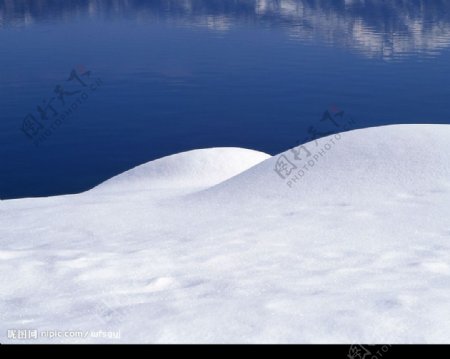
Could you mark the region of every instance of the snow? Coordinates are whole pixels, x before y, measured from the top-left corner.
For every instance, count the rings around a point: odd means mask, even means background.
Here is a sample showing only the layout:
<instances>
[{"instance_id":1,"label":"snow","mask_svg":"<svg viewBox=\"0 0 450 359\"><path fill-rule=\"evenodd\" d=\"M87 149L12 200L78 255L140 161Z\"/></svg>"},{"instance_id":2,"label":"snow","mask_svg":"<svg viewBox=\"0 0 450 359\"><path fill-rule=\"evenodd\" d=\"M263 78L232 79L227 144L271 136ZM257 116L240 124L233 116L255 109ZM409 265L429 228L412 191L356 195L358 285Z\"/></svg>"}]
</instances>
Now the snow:
<instances>
[{"instance_id":1,"label":"snow","mask_svg":"<svg viewBox=\"0 0 450 359\"><path fill-rule=\"evenodd\" d=\"M311 142L299 154L302 160L295 160L292 150L273 157L257 151L233 148L204 149L182 153L145 164L116 177L83 194L47 198L0 201L0 342L19 342L8 337L8 330L37 329L40 337L24 342L142 343L447 343L450 335L450 161L450 125L395 125L353 131ZM274 170L282 155L296 167L285 180ZM79 331L84 337L44 337L45 331Z\"/></svg>"},{"instance_id":2,"label":"snow","mask_svg":"<svg viewBox=\"0 0 450 359\"><path fill-rule=\"evenodd\" d=\"M170 188L174 189L198 187L206 187L214 185L232 177L238 174L270 157L270 156L264 153L256 151L238 148L213 148L209 149L194 150L170 156L144 164L111 179L96 188L105 191L138 191Z\"/></svg>"}]
</instances>

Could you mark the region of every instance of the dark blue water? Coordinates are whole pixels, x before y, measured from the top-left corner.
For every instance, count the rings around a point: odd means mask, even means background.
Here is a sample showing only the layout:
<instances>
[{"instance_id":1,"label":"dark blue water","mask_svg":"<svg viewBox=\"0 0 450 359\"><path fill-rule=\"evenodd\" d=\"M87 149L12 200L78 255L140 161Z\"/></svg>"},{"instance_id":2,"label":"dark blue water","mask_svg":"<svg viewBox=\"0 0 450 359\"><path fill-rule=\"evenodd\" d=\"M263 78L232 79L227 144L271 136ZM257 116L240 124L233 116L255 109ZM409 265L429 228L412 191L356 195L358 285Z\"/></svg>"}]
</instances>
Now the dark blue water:
<instances>
[{"instance_id":1,"label":"dark blue water","mask_svg":"<svg viewBox=\"0 0 450 359\"><path fill-rule=\"evenodd\" d=\"M399 123L450 123L450 0L353 1L301 0L161 0L157 1L49 0L0 0L0 198L43 196L81 192L136 165L167 155L191 149L221 146L235 146L255 149L275 154L315 136L342 130L339 113L352 117L354 128Z\"/></svg>"}]
</instances>

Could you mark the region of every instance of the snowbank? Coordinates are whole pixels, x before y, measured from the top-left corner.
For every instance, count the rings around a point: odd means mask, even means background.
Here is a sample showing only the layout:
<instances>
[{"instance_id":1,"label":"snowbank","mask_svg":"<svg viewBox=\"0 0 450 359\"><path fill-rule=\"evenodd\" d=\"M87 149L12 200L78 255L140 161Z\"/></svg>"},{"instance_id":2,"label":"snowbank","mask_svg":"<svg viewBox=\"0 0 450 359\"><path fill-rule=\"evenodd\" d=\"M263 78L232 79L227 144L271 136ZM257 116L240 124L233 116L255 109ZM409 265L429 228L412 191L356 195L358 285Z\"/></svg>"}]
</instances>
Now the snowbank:
<instances>
[{"instance_id":1,"label":"snowbank","mask_svg":"<svg viewBox=\"0 0 450 359\"><path fill-rule=\"evenodd\" d=\"M142 165L135 168L113 178L96 187L96 190L100 189L104 191L120 191L153 190L169 188L173 189L203 187L211 186L234 176L270 157L270 155L261 152L239 148L210 148L190 151L165 157Z\"/></svg>"},{"instance_id":2,"label":"snowbank","mask_svg":"<svg viewBox=\"0 0 450 359\"><path fill-rule=\"evenodd\" d=\"M255 151L240 149L212 149L187 152L148 163L110 180L92 190L79 195L0 202L0 342L18 342L7 338L8 329L38 329L39 342L202 342L365 343L386 342L413 343L448 342L450 334L450 261L450 158L450 125L399 125L353 131L334 137L328 137L273 157ZM49 338L45 331L73 331L66 337ZM101 334L109 331L120 334L120 339Z\"/></svg>"}]
</instances>

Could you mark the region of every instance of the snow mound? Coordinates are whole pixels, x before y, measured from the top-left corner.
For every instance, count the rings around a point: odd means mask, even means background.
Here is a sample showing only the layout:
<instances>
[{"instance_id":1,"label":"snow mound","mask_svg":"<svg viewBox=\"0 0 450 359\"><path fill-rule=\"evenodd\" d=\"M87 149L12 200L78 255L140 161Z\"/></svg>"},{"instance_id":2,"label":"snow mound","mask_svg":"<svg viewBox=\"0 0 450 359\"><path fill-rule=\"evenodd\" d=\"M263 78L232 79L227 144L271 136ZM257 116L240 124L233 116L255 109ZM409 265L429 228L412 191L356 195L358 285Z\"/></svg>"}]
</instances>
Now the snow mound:
<instances>
[{"instance_id":1,"label":"snow mound","mask_svg":"<svg viewBox=\"0 0 450 359\"><path fill-rule=\"evenodd\" d=\"M298 200L339 199L347 201L371 201L374 196L391 196L395 194L410 192L437 191L450 186L450 160L449 153L450 125L394 125L362 129L325 137L295 148L273 157L234 177L195 196L208 197L212 200L217 200L217 196L224 200L273 198L282 201L287 205Z\"/></svg>"},{"instance_id":2,"label":"snow mound","mask_svg":"<svg viewBox=\"0 0 450 359\"><path fill-rule=\"evenodd\" d=\"M448 343L450 329L450 223L450 125L399 125L353 131L311 142L273 157L256 151L220 148L182 153L145 164L114 178L93 190L80 195L5 201L0 201L0 342L18 343L8 336L10 329L38 329L40 338L26 341L37 343L362 343ZM42 331L75 331L83 336L50 338L42 335ZM98 331L118 333L117 338L100 337Z\"/></svg>"},{"instance_id":3,"label":"snow mound","mask_svg":"<svg viewBox=\"0 0 450 359\"><path fill-rule=\"evenodd\" d=\"M151 189L197 187L204 187L211 186L225 180L238 174L270 157L270 155L262 152L240 148L209 148L189 151L169 156L149 162L134 168L111 179L96 187L95 190L120 191L132 191Z\"/></svg>"}]
</instances>

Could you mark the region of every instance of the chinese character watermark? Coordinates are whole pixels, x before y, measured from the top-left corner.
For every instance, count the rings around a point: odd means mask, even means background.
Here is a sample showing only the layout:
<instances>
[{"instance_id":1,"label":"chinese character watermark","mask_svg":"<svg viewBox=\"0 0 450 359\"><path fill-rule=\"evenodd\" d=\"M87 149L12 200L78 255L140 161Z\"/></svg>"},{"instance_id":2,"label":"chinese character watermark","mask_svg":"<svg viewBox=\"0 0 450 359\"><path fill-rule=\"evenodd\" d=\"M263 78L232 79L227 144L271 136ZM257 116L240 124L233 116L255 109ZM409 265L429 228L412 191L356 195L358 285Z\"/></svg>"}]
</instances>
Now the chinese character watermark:
<instances>
[{"instance_id":1,"label":"chinese character watermark","mask_svg":"<svg viewBox=\"0 0 450 359\"><path fill-rule=\"evenodd\" d=\"M351 345L347 357L349 359L381 359L390 349L391 345L379 345L373 346L363 345Z\"/></svg>"},{"instance_id":2,"label":"chinese character watermark","mask_svg":"<svg viewBox=\"0 0 450 359\"><path fill-rule=\"evenodd\" d=\"M286 154L281 154L277 160L273 171L282 179L286 181L287 186L291 188L295 184L313 168L342 138L341 132L347 131L351 129L355 122L352 117L346 116L344 111L335 106L332 106L325 111L319 122L320 126L310 126L308 129L308 136L302 141L297 141L297 146L293 148ZM326 139L326 143L319 145L319 138L330 136ZM324 127L322 123L326 124L329 127L325 131L321 128Z\"/></svg>"},{"instance_id":3,"label":"chinese character watermark","mask_svg":"<svg viewBox=\"0 0 450 359\"><path fill-rule=\"evenodd\" d=\"M36 111L28 113L24 118L22 123L21 130L34 145L38 146L54 133L55 130L61 126L63 122L70 118L75 111L89 99L90 95L98 89L103 83L100 78L94 78L91 71L86 69L83 65L77 65L70 73L64 84L57 84L54 89L52 97L43 99L41 103L36 106Z\"/></svg>"},{"instance_id":4,"label":"chinese character watermark","mask_svg":"<svg viewBox=\"0 0 450 359\"><path fill-rule=\"evenodd\" d=\"M108 330L42 330L42 331L35 329L7 329L7 339L11 341L22 341L47 340L59 339L63 340L72 339L113 339L118 340L121 338L121 334L120 330L116 331Z\"/></svg>"},{"instance_id":5,"label":"chinese character watermark","mask_svg":"<svg viewBox=\"0 0 450 359\"><path fill-rule=\"evenodd\" d=\"M27 340L38 339L38 331L35 329L8 329L7 332L7 338L11 340Z\"/></svg>"},{"instance_id":6,"label":"chinese character watermark","mask_svg":"<svg viewBox=\"0 0 450 359\"><path fill-rule=\"evenodd\" d=\"M372 355L370 351L365 347L361 345L351 345L349 349L349 351L348 356L347 354L348 359L366 359L366 358L371 356Z\"/></svg>"}]
</instances>

